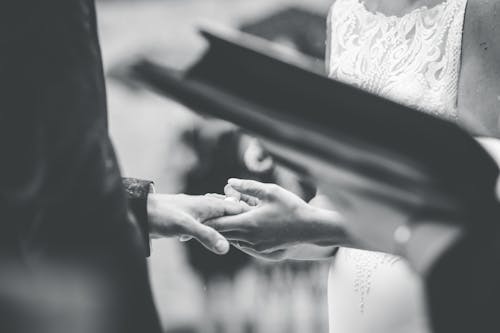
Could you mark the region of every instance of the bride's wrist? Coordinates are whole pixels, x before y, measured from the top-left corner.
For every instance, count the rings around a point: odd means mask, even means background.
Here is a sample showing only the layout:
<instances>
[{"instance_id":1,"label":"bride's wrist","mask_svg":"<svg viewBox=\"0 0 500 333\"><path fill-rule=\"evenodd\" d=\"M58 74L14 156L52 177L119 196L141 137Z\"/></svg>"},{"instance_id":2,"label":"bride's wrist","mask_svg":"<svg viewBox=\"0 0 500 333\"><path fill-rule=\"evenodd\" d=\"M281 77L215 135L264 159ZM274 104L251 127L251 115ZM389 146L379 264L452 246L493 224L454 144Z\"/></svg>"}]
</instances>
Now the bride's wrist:
<instances>
[{"instance_id":1,"label":"bride's wrist","mask_svg":"<svg viewBox=\"0 0 500 333\"><path fill-rule=\"evenodd\" d=\"M350 244L350 238L348 234L347 229L345 226L345 222L341 214L335 211L309 206L308 210L303 213L307 215L304 219L309 225L308 227L311 232L309 234L309 239L308 243L321 246L346 246Z\"/></svg>"}]
</instances>

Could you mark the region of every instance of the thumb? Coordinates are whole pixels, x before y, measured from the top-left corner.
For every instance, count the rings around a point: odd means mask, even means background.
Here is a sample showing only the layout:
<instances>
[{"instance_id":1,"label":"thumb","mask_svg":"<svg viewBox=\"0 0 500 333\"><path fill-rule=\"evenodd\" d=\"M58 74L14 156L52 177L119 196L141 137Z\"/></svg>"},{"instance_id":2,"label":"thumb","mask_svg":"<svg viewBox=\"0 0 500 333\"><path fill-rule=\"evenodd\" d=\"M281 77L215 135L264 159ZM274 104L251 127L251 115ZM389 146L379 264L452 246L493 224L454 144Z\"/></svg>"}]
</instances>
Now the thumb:
<instances>
[{"instance_id":1,"label":"thumb","mask_svg":"<svg viewBox=\"0 0 500 333\"><path fill-rule=\"evenodd\" d=\"M240 192L235 189L229 184L227 184L224 189L225 194L228 198L232 198L237 201L240 201L240 203L243 203L248 206L257 206L259 203L259 199L255 197L245 194L240 193Z\"/></svg>"},{"instance_id":2,"label":"thumb","mask_svg":"<svg viewBox=\"0 0 500 333\"><path fill-rule=\"evenodd\" d=\"M184 229L183 234L191 236L195 238L204 246L209 250L215 253L220 255L225 254L229 251L229 242L219 233L215 230L193 219L188 220L190 221L184 224Z\"/></svg>"}]
</instances>

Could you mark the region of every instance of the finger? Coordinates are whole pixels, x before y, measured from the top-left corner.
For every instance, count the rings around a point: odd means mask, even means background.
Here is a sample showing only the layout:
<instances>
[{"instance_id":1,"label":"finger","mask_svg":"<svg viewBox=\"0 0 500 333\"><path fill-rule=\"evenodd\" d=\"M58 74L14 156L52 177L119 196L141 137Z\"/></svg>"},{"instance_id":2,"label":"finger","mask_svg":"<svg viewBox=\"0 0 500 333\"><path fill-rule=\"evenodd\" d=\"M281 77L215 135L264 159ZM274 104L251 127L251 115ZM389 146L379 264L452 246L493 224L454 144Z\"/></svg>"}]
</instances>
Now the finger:
<instances>
[{"instance_id":1,"label":"finger","mask_svg":"<svg viewBox=\"0 0 500 333\"><path fill-rule=\"evenodd\" d=\"M224 208L223 215L236 215L241 214L248 211L250 209L249 205L244 202L242 202L233 198L227 198L222 201L224 201L223 210Z\"/></svg>"},{"instance_id":2,"label":"finger","mask_svg":"<svg viewBox=\"0 0 500 333\"><path fill-rule=\"evenodd\" d=\"M275 261L279 261L284 259L285 255L285 250L278 250L271 253L264 253L257 251L251 247L243 246L236 247L240 250L254 257L255 257L267 260Z\"/></svg>"},{"instance_id":3,"label":"finger","mask_svg":"<svg viewBox=\"0 0 500 333\"><path fill-rule=\"evenodd\" d=\"M224 188L224 192L227 197L230 197L235 199L239 201L241 200L241 193L234 189L231 185L227 184Z\"/></svg>"},{"instance_id":4,"label":"finger","mask_svg":"<svg viewBox=\"0 0 500 333\"><path fill-rule=\"evenodd\" d=\"M223 200L208 196L204 196L198 208L200 212L200 216L199 216L201 220L206 220L223 216L228 215L233 215L240 214L248 210L248 206L243 205L239 202L232 200Z\"/></svg>"},{"instance_id":5,"label":"finger","mask_svg":"<svg viewBox=\"0 0 500 333\"><path fill-rule=\"evenodd\" d=\"M226 216L213 219L204 222L204 224L220 232L237 231L243 231L248 229L248 222L252 215L252 211L246 213L238 215L230 216Z\"/></svg>"},{"instance_id":6,"label":"finger","mask_svg":"<svg viewBox=\"0 0 500 333\"><path fill-rule=\"evenodd\" d=\"M226 196L221 194L215 193L208 193L204 195L210 197L211 197L224 200L225 198L226 200Z\"/></svg>"},{"instance_id":7,"label":"finger","mask_svg":"<svg viewBox=\"0 0 500 333\"><path fill-rule=\"evenodd\" d=\"M242 251L247 254L257 258L263 258L262 254L261 254L250 247L244 246L236 246L236 248Z\"/></svg>"},{"instance_id":8,"label":"finger","mask_svg":"<svg viewBox=\"0 0 500 333\"><path fill-rule=\"evenodd\" d=\"M250 210L254 207L252 206L251 206L247 203L245 201L241 201L239 202L243 207L243 209L245 212Z\"/></svg>"},{"instance_id":9,"label":"finger","mask_svg":"<svg viewBox=\"0 0 500 333\"><path fill-rule=\"evenodd\" d=\"M228 234L224 234L224 237L230 241L230 243L250 248L255 251L261 254L271 254L284 249L280 246L274 246L268 243L257 241L248 240L248 236L239 234L229 236L225 236Z\"/></svg>"},{"instance_id":10,"label":"finger","mask_svg":"<svg viewBox=\"0 0 500 333\"><path fill-rule=\"evenodd\" d=\"M249 248L253 248L253 244L250 243L243 240L233 240L229 242L232 243L230 244L238 248L245 247Z\"/></svg>"},{"instance_id":11,"label":"finger","mask_svg":"<svg viewBox=\"0 0 500 333\"><path fill-rule=\"evenodd\" d=\"M232 197L227 197L223 200L229 201L233 201L232 202L240 204L242 207L241 206L242 211L238 213L237 214L239 214L247 211L251 209L254 206L250 206L247 202L243 201L238 201L236 198ZM225 215L236 215L236 214L232 214L228 213Z\"/></svg>"},{"instance_id":12,"label":"finger","mask_svg":"<svg viewBox=\"0 0 500 333\"><path fill-rule=\"evenodd\" d=\"M226 196L237 199L244 202L248 205L251 206L257 206L260 202L260 200L252 196L245 194L243 194L239 192L231 186L232 185L227 184L224 189Z\"/></svg>"},{"instance_id":13,"label":"finger","mask_svg":"<svg viewBox=\"0 0 500 333\"><path fill-rule=\"evenodd\" d=\"M241 200L247 204L247 205L252 206L256 206L260 204L260 200L258 198L244 194L241 194Z\"/></svg>"},{"instance_id":14,"label":"finger","mask_svg":"<svg viewBox=\"0 0 500 333\"><path fill-rule=\"evenodd\" d=\"M228 184L235 190L243 194L249 195L258 199L265 199L269 198L270 194L270 184L267 184L252 180L245 180L232 178L228 180Z\"/></svg>"},{"instance_id":15,"label":"finger","mask_svg":"<svg viewBox=\"0 0 500 333\"><path fill-rule=\"evenodd\" d=\"M204 246L211 251L217 254L226 254L229 250L229 244L227 240L220 234L215 230L194 220L195 219L190 219L183 224L185 230L183 232L184 234L189 235L195 238Z\"/></svg>"}]
</instances>

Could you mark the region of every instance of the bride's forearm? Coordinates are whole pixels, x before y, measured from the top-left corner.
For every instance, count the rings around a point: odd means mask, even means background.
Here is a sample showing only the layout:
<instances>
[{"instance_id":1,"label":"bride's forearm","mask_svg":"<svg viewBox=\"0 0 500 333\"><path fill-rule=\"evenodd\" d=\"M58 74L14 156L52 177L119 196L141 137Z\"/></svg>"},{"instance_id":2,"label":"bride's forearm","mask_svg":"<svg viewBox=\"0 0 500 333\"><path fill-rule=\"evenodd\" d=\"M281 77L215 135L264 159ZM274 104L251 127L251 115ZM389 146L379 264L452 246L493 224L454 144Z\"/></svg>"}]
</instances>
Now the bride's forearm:
<instances>
[{"instance_id":1,"label":"bride's forearm","mask_svg":"<svg viewBox=\"0 0 500 333\"><path fill-rule=\"evenodd\" d=\"M321 260L333 257L337 251L338 247L350 244L349 238L341 215L332 210L318 208L309 205L308 208L300 211L298 219L303 227L300 233L300 238L295 245L289 247L286 251L286 259L297 260Z\"/></svg>"},{"instance_id":2,"label":"bride's forearm","mask_svg":"<svg viewBox=\"0 0 500 333\"><path fill-rule=\"evenodd\" d=\"M318 246L325 247L329 247L350 246L351 240L347 230L344 218L336 211L313 207L311 207L309 211L304 214L308 214L304 219L309 225L310 232L308 243Z\"/></svg>"},{"instance_id":3,"label":"bride's forearm","mask_svg":"<svg viewBox=\"0 0 500 333\"><path fill-rule=\"evenodd\" d=\"M336 253L339 247L335 246L320 246L311 244L307 244L303 243L295 246L287 250L286 259L297 260L311 261L322 260L332 258Z\"/></svg>"}]
</instances>

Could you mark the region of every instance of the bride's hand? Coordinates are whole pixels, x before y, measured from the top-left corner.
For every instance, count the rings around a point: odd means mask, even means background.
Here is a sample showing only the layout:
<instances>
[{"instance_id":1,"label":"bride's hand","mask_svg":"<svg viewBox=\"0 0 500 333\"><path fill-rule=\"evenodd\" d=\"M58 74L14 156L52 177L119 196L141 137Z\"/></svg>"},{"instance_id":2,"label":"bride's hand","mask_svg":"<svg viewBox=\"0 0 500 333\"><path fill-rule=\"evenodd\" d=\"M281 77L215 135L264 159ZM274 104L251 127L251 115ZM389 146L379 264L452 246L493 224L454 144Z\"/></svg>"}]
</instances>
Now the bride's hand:
<instances>
[{"instance_id":1,"label":"bride's hand","mask_svg":"<svg viewBox=\"0 0 500 333\"><path fill-rule=\"evenodd\" d=\"M294 194L274 184L266 184L250 180L230 179L225 190L226 195L233 197L237 200L242 200L255 207L240 215L221 217L207 221L206 225L213 227L234 244L249 254L270 259L283 259L285 251L299 244L338 245L346 241L346 235L341 218L337 213L312 207Z\"/></svg>"}]
</instances>

